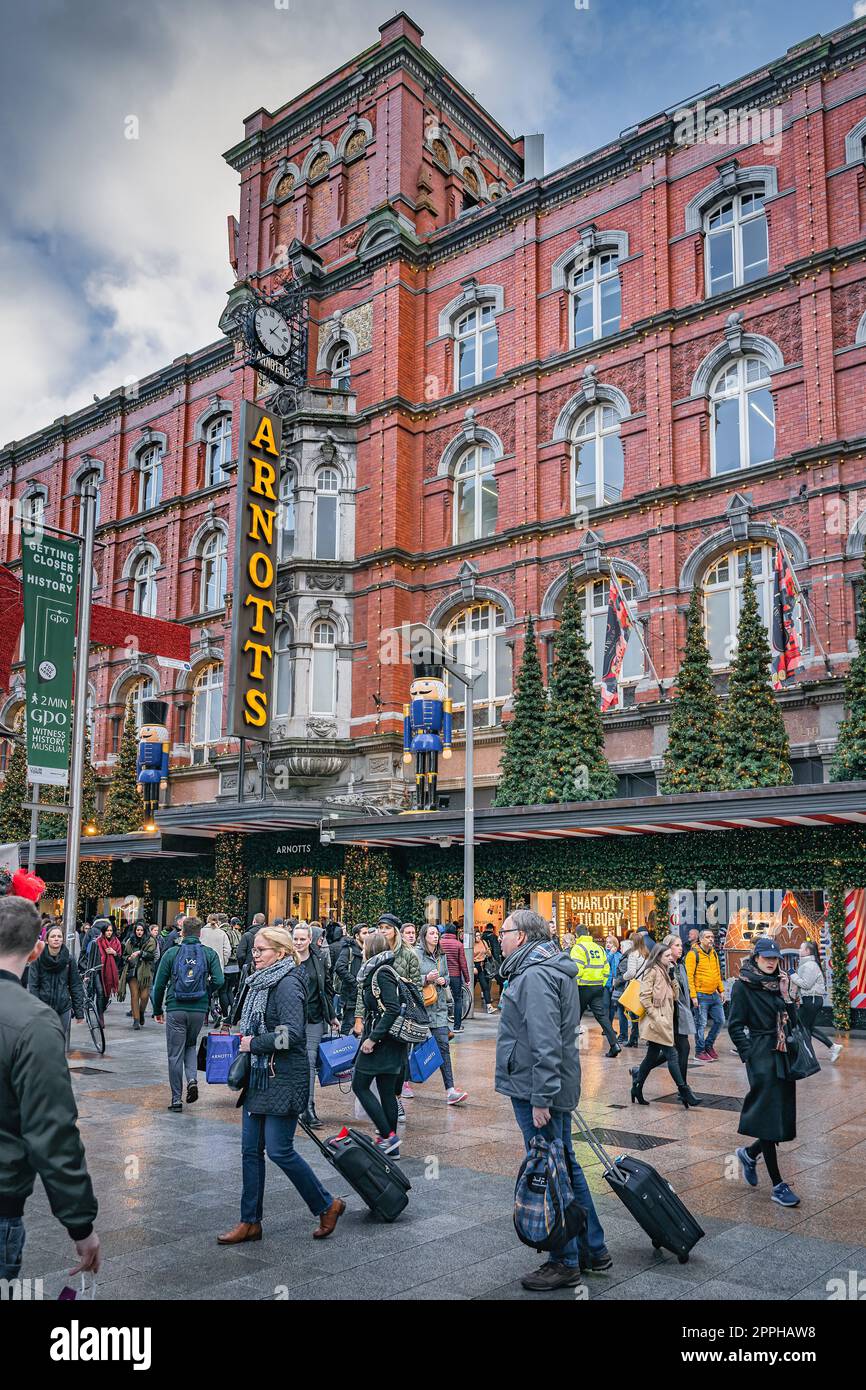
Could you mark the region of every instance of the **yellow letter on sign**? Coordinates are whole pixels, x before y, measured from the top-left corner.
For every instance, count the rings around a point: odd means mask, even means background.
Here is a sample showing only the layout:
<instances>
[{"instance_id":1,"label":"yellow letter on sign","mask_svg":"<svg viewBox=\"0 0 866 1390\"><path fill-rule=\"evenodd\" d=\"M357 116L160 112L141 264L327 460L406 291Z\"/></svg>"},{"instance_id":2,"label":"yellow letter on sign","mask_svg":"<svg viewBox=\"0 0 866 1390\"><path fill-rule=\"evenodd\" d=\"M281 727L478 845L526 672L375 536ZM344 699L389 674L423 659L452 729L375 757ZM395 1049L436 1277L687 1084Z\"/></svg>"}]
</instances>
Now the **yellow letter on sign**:
<instances>
[{"instance_id":1,"label":"yellow letter on sign","mask_svg":"<svg viewBox=\"0 0 866 1390\"><path fill-rule=\"evenodd\" d=\"M275 442L272 425L269 417L264 416L258 430L251 443L251 448L260 449L273 455L278 453Z\"/></svg>"}]
</instances>

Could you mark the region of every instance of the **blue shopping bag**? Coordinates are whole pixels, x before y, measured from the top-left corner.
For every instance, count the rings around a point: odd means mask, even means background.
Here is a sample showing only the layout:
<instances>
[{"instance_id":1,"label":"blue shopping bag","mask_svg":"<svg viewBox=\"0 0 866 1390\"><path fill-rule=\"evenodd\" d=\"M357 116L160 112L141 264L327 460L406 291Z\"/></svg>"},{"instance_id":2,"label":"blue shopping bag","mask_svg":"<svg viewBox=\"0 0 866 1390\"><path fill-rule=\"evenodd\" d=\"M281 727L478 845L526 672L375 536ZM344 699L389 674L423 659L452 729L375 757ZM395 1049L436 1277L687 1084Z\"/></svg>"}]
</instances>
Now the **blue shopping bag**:
<instances>
[{"instance_id":1,"label":"blue shopping bag","mask_svg":"<svg viewBox=\"0 0 866 1390\"><path fill-rule=\"evenodd\" d=\"M226 1084L230 1067L239 1050L240 1034L216 1033L209 1033L207 1038L205 1075L208 1083L217 1084Z\"/></svg>"},{"instance_id":2,"label":"blue shopping bag","mask_svg":"<svg viewBox=\"0 0 866 1390\"><path fill-rule=\"evenodd\" d=\"M362 1039L352 1034L324 1040L318 1045L317 1072L320 1084L323 1087L336 1084L352 1071Z\"/></svg>"},{"instance_id":3,"label":"blue shopping bag","mask_svg":"<svg viewBox=\"0 0 866 1390\"><path fill-rule=\"evenodd\" d=\"M442 1066L443 1059L435 1038L431 1035L427 1040L414 1046L409 1055L409 1079L414 1082L421 1083L425 1081L437 1070Z\"/></svg>"}]
</instances>

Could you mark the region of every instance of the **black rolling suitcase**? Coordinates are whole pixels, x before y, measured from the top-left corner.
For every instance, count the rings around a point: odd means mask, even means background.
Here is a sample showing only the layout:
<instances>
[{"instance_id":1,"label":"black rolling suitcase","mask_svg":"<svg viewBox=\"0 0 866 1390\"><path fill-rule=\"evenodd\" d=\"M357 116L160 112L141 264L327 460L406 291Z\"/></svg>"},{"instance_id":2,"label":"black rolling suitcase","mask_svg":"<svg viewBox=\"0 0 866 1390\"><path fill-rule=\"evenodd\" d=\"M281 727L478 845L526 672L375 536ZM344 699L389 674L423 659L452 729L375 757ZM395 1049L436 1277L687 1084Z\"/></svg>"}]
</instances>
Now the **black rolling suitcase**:
<instances>
[{"instance_id":1,"label":"black rolling suitcase","mask_svg":"<svg viewBox=\"0 0 866 1390\"><path fill-rule=\"evenodd\" d=\"M386 1222L393 1222L408 1205L411 1183L400 1168L363 1134L351 1128L346 1138L324 1142L299 1118L299 1125L336 1170L341 1174L374 1215Z\"/></svg>"},{"instance_id":2,"label":"black rolling suitcase","mask_svg":"<svg viewBox=\"0 0 866 1390\"><path fill-rule=\"evenodd\" d=\"M576 1109L573 1115L578 1134L589 1146L605 1168L605 1180L650 1239L655 1249L664 1248L677 1256L680 1264L688 1261L690 1251L705 1233L666 1179L653 1167L639 1159L623 1156L612 1159Z\"/></svg>"}]
</instances>

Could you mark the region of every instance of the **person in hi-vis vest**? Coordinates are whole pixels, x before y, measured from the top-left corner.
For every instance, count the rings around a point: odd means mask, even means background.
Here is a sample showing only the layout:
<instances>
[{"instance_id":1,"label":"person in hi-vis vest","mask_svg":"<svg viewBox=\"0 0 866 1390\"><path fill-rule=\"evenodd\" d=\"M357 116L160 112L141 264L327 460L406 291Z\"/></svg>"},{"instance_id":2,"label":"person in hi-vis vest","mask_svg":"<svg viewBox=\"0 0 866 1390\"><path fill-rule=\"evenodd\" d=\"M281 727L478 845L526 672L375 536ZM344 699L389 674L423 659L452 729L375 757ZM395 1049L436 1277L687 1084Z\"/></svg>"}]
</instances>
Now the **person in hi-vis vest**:
<instances>
[{"instance_id":1,"label":"person in hi-vis vest","mask_svg":"<svg viewBox=\"0 0 866 1390\"><path fill-rule=\"evenodd\" d=\"M607 1057L616 1057L621 1050L605 1007L605 988L609 972L609 964L605 950L601 942L595 939L585 927L577 925L575 942L569 953L578 965L577 980L581 1017L586 1009L591 1012L599 1024L609 1044Z\"/></svg>"}]
</instances>

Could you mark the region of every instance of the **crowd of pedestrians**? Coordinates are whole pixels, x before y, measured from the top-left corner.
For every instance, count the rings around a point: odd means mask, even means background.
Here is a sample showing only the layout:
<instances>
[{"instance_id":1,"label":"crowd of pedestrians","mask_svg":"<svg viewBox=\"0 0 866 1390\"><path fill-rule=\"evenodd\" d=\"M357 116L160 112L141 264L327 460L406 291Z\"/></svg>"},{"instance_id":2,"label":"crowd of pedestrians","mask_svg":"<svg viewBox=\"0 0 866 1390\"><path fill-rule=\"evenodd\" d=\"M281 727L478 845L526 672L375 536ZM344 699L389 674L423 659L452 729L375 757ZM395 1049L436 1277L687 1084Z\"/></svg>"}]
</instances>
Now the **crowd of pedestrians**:
<instances>
[{"instance_id":1,"label":"crowd of pedestrians","mask_svg":"<svg viewBox=\"0 0 866 1390\"><path fill-rule=\"evenodd\" d=\"M99 1268L96 1205L81 1147L65 1054L73 1021L83 1019L83 980L88 980L101 1017L113 999L130 1004L131 1031L139 1032L149 1017L165 1028L170 1113L180 1114L198 1100L199 1048L208 1018L239 1033L239 1055L249 1061L238 1104L242 1107L240 1222L217 1239L224 1246L261 1240L266 1157L284 1172L315 1219L314 1239L332 1236L345 1209L295 1148L296 1128L322 1129L316 1106L320 1049L332 1037L358 1038L350 1084L356 1116L372 1128L372 1144L386 1159L399 1159L406 1100L414 1100L408 1035L400 1029L413 1000L434 1048L425 1081L439 1073L448 1106L460 1106L469 1096L455 1081L453 1040L464 1033L463 987L476 985L486 1012L499 1015L493 1088L508 1099L527 1152L535 1135L563 1143L575 1198L587 1217L583 1229L523 1280L524 1288L541 1292L576 1285L585 1273L603 1273L613 1265L600 1220L572 1145L572 1115L581 1095L580 1051L591 1016L605 1038L611 1063L627 1048L645 1047L639 1064L630 1068L630 1102L650 1105L645 1088L653 1071L665 1066L687 1111L702 1104L689 1083L689 1068L718 1062L717 1041L725 1023L723 966L712 931L655 941L648 929L601 941L580 926L559 940L546 919L524 908L478 934L469 965L458 924L409 924L390 912L352 926L254 917L249 928L224 914L182 915L163 929L138 920L122 928L106 917L82 924L68 947L60 927L40 921L33 905L9 896L0 900L0 1099L6 1112L0 1123L0 1275L14 1278L23 1245L23 1206L38 1174L43 1180L54 1212L77 1245L81 1269ZM827 991L818 948L808 941L790 974L771 935L760 934L732 987L727 1025L733 1049L746 1067L748 1087L737 1132L752 1142L735 1149L743 1179L757 1187L762 1163L776 1203L792 1207L800 1201L780 1173L778 1146L796 1137L796 1081L792 1071L792 1029L801 1028L838 1057L840 1046L814 1026ZM25 1075L21 1056L40 1063ZM333 1140L348 1137L351 1120Z\"/></svg>"}]
</instances>

